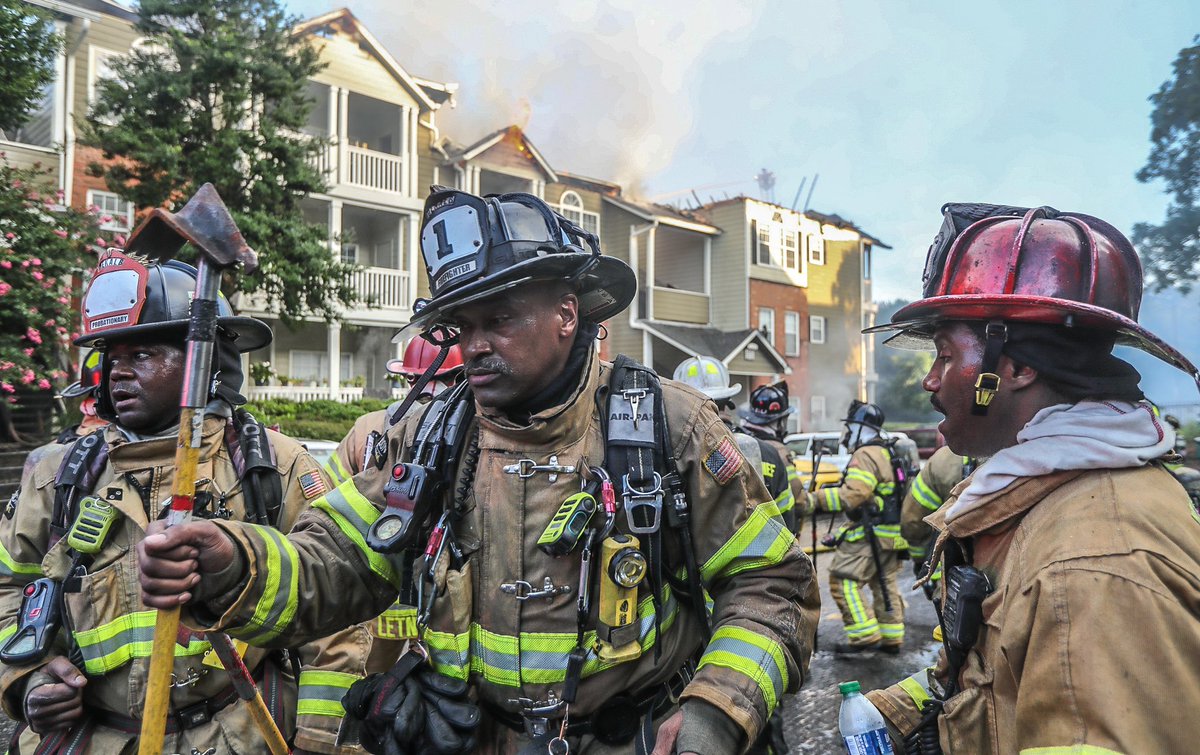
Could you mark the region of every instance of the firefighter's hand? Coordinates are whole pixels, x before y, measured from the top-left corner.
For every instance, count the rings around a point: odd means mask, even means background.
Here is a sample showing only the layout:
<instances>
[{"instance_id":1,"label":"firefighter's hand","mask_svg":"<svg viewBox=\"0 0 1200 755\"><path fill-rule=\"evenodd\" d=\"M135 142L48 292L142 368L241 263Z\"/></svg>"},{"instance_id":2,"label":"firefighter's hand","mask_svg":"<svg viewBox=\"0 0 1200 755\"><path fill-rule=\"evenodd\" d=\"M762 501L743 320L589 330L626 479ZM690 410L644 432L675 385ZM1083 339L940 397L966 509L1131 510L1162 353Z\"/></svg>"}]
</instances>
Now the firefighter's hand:
<instances>
[{"instance_id":1,"label":"firefighter's hand","mask_svg":"<svg viewBox=\"0 0 1200 755\"><path fill-rule=\"evenodd\" d=\"M676 751L674 747L684 721L684 714L681 709L665 721L658 729L655 746L652 755L674 755ZM688 751L679 755L697 755Z\"/></svg>"},{"instance_id":2,"label":"firefighter's hand","mask_svg":"<svg viewBox=\"0 0 1200 755\"><path fill-rule=\"evenodd\" d=\"M147 529L147 536L138 545L139 575L144 603L151 608L169 609L193 601L201 601L224 593L231 589L241 577L244 566L240 549L226 533L210 521L195 521L167 529L164 522L153 522Z\"/></svg>"},{"instance_id":3,"label":"firefighter's hand","mask_svg":"<svg viewBox=\"0 0 1200 755\"><path fill-rule=\"evenodd\" d=\"M87 683L87 678L64 656L54 656L40 673L31 678L23 703L26 720L33 731L40 734L68 729L83 717L82 689Z\"/></svg>"}]
</instances>

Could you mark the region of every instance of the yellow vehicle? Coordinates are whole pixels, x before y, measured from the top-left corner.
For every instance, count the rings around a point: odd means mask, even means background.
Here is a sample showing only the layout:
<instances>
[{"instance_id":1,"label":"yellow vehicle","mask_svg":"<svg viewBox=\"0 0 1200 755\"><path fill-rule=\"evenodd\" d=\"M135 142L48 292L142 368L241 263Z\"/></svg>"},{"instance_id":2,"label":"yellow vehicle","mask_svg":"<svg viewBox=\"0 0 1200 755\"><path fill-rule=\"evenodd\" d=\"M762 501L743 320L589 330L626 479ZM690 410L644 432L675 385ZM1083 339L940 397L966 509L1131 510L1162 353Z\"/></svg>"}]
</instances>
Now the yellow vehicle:
<instances>
[{"instance_id":1,"label":"yellow vehicle","mask_svg":"<svg viewBox=\"0 0 1200 755\"><path fill-rule=\"evenodd\" d=\"M850 458L849 452L840 445L840 433L835 431L800 433L788 435L784 441L793 455L793 463L807 489L812 470L814 444L822 457L817 472L816 489L840 484L844 469Z\"/></svg>"}]
</instances>

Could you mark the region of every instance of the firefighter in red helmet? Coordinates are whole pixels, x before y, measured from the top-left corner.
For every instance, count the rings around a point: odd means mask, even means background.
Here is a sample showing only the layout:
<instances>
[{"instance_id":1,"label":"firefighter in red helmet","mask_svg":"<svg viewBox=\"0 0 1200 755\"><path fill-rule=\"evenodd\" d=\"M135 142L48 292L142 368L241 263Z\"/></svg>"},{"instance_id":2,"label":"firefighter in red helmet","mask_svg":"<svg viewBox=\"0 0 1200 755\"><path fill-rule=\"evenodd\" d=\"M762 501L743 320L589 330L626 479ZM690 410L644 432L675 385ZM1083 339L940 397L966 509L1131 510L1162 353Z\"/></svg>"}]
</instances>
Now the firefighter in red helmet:
<instances>
[{"instance_id":1,"label":"firefighter in red helmet","mask_svg":"<svg viewBox=\"0 0 1200 755\"><path fill-rule=\"evenodd\" d=\"M935 740L949 753L1084 752L1183 752L1195 749L1195 710L1200 708L1200 667L1189 660L1200 656L1200 526L1186 495L1158 461L1173 450L1174 433L1141 394L1138 371L1112 353L1117 342L1140 348L1198 379L1193 362L1137 323L1143 275L1134 247L1116 228L1093 216L1053 210L954 204L944 207L945 222L928 255L923 299L899 310L883 329L899 331L889 345L933 347L937 355L922 385L944 418L939 428L955 453L988 459L926 520L939 532L929 560L944 569L941 621L945 647L936 667L869 695L914 753Z\"/></svg>"}]
</instances>

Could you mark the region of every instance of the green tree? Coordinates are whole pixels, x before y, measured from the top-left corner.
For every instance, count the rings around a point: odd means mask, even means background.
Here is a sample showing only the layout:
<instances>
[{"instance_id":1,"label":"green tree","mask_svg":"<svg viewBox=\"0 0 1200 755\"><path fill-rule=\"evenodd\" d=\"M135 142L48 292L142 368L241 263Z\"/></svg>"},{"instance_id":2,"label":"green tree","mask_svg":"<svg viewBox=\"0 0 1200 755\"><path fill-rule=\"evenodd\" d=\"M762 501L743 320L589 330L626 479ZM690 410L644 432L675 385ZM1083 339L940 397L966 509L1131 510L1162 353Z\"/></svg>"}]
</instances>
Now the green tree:
<instances>
[{"instance_id":1,"label":"green tree","mask_svg":"<svg viewBox=\"0 0 1200 755\"><path fill-rule=\"evenodd\" d=\"M54 58L60 49L62 40L42 12L22 0L0 0L0 60L4 61L4 74L0 79L0 131L14 132L26 121L30 113L41 100L43 88L54 79Z\"/></svg>"},{"instance_id":2,"label":"green tree","mask_svg":"<svg viewBox=\"0 0 1200 755\"><path fill-rule=\"evenodd\" d=\"M890 422L929 422L941 416L933 409L921 384L932 363L932 352L912 351L896 349L881 345L891 333L876 334L876 369L879 379L876 393L877 401ZM878 322L887 322L895 311L910 302L901 300L879 302Z\"/></svg>"},{"instance_id":3,"label":"green tree","mask_svg":"<svg viewBox=\"0 0 1200 755\"><path fill-rule=\"evenodd\" d=\"M231 210L246 239L259 254L260 270L231 282L235 290L266 295L270 307L289 322L306 313L333 319L340 306L356 299L346 274L351 270L330 253L326 228L305 221L301 206L304 195L324 190L324 177L315 166L324 142L301 133L314 102L307 92L307 80L323 67L314 48L289 32L294 22L274 0L141 0L137 27L146 41L113 67L113 77L99 83L97 103L88 115L85 142L101 149L106 160L90 166L114 191L141 207L183 203L204 182L211 182Z\"/></svg>"},{"instance_id":4,"label":"green tree","mask_svg":"<svg viewBox=\"0 0 1200 755\"><path fill-rule=\"evenodd\" d=\"M15 404L20 393L64 387L71 380L70 339L79 335L71 331L78 319L70 297L80 289L79 274L95 266L97 249L106 246L96 216L63 206L61 192L56 193L47 173L40 166L24 169L11 166L0 152L0 402ZM0 440L22 440L7 420L7 413L0 410Z\"/></svg>"},{"instance_id":5,"label":"green tree","mask_svg":"<svg viewBox=\"0 0 1200 755\"><path fill-rule=\"evenodd\" d=\"M1134 228L1134 242L1138 245L1146 268L1157 290L1176 285L1186 292L1200 275L1200 207L1196 202L1200 191L1200 34L1191 46L1181 50L1173 64L1173 77L1149 98L1153 105L1151 138L1152 148L1146 164L1136 175L1142 183L1162 178L1171 197L1163 224L1138 223Z\"/></svg>"}]
</instances>

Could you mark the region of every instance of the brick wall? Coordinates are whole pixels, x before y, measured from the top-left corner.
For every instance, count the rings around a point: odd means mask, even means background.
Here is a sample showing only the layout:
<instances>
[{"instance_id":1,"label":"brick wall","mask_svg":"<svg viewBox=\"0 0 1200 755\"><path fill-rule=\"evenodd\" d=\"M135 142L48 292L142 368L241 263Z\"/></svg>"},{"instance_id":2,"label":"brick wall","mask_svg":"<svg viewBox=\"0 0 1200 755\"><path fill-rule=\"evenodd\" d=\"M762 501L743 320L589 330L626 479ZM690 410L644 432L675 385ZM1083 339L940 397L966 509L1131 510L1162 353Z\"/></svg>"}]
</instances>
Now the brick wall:
<instances>
[{"instance_id":1,"label":"brick wall","mask_svg":"<svg viewBox=\"0 0 1200 755\"><path fill-rule=\"evenodd\" d=\"M753 279L749 280L749 323L752 328L758 326L758 307L771 307L775 313L775 331L772 346L785 358L793 373L784 377L789 387L789 395L793 397L806 396L808 383L808 292L804 288ZM800 321L800 354L793 356L786 355L785 332L785 315L787 311L798 313ZM755 381L751 388L767 383L769 379L763 378Z\"/></svg>"}]
</instances>

